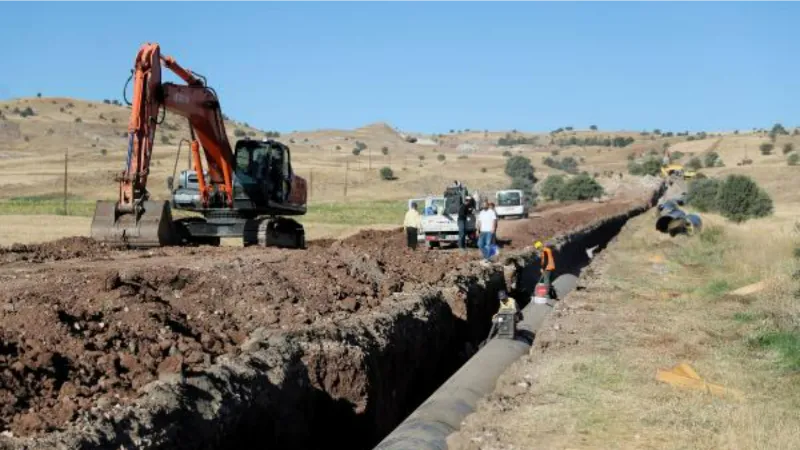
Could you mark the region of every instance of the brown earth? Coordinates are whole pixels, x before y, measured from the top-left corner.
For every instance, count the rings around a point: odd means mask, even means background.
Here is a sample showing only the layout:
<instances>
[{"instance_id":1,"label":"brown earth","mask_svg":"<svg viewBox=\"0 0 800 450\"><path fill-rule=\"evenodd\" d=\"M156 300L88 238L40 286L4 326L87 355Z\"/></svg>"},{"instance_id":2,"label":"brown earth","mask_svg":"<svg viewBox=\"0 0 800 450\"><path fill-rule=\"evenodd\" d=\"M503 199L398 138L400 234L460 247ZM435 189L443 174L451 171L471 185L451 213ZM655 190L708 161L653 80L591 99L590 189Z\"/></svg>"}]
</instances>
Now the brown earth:
<instances>
[{"instance_id":1,"label":"brown earth","mask_svg":"<svg viewBox=\"0 0 800 450\"><path fill-rule=\"evenodd\" d=\"M68 238L43 244L0 249L0 315L2 322L0 353L0 428L20 437L61 428L90 406L124 404L137 397L139 388L157 378L181 376L209 367L219 355L238 353L240 344L257 328L292 329L318 321L335 321L376 309L389 294L438 283L459 264L477 258L476 252L419 250L412 255L404 247L404 236L398 231L365 231L341 241L311 241L306 251L225 247L167 248L134 251L107 247L84 238ZM551 237L629 209L636 199L620 199L607 203L580 203L543 211L541 216L525 220L500 222L500 239L511 239L510 247L527 246L533 238Z\"/></svg>"}]
</instances>

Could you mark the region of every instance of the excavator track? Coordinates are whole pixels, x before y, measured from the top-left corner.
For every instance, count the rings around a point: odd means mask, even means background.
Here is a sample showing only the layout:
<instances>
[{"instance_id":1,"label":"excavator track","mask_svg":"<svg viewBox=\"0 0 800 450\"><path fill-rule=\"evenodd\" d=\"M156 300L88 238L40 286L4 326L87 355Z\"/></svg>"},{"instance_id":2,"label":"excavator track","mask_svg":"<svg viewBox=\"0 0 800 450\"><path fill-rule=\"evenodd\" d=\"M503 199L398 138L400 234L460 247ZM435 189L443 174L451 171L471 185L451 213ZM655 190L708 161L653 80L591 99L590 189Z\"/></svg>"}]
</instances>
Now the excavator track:
<instances>
[{"instance_id":1,"label":"excavator track","mask_svg":"<svg viewBox=\"0 0 800 450\"><path fill-rule=\"evenodd\" d=\"M158 247L177 244L178 236L173 223L170 205L168 201L147 201L141 202L134 212L120 212L116 202L110 201L97 201L94 215L91 226L90 236L97 241L123 245L134 248Z\"/></svg>"}]
</instances>

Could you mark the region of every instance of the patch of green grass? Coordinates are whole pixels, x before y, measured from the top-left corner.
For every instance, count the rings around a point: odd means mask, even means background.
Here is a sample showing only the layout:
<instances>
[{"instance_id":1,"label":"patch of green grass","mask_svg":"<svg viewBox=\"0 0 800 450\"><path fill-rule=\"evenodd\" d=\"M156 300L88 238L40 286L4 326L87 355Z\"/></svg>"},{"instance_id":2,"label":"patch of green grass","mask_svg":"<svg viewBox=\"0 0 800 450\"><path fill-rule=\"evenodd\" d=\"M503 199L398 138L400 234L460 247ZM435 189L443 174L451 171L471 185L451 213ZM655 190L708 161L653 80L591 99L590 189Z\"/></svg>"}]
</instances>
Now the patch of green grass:
<instances>
[{"instance_id":1,"label":"patch of green grass","mask_svg":"<svg viewBox=\"0 0 800 450\"><path fill-rule=\"evenodd\" d=\"M740 323L746 323L751 322L755 319L755 315L751 313L747 312L738 312L733 315L733 320Z\"/></svg>"},{"instance_id":2,"label":"patch of green grass","mask_svg":"<svg viewBox=\"0 0 800 450\"><path fill-rule=\"evenodd\" d=\"M361 226L383 224L396 224L400 227L407 207L405 201L365 201L361 202L342 202L313 204L309 205L307 214L298 218L301 222L305 222ZM16 197L0 201L0 215L64 215L63 200L57 193L36 196ZM68 215L73 216L91 217L94 213L96 202L77 196L68 196ZM173 216L182 217L182 212L178 210L173 210Z\"/></svg>"},{"instance_id":3,"label":"patch of green grass","mask_svg":"<svg viewBox=\"0 0 800 450\"><path fill-rule=\"evenodd\" d=\"M362 202L337 202L313 204L309 205L307 215L300 217L300 222L308 222L334 224L341 224L358 226L384 224L396 224L401 227L407 206L406 201L364 201Z\"/></svg>"},{"instance_id":4,"label":"patch of green grass","mask_svg":"<svg viewBox=\"0 0 800 450\"><path fill-rule=\"evenodd\" d=\"M8 199L0 200L0 215L65 215L63 197L59 194L47 194L43 195L13 197ZM91 217L94 213L95 205L95 201L86 200L79 196L73 195L67 195L67 214L71 216L82 216Z\"/></svg>"},{"instance_id":5,"label":"patch of green grass","mask_svg":"<svg viewBox=\"0 0 800 450\"><path fill-rule=\"evenodd\" d=\"M712 297L718 297L723 295L730 291L731 287L727 280L716 279L711 281L705 285L700 289L700 294L705 296Z\"/></svg>"},{"instance_id":6,"label":"patch of green grass","mask_svg":"<svg viewBox=\"0 0 800 450\"><path fill-rule=\"evenodd\" d=\"M800 370L800 331L771 331L763 333L750 341L751 345L757 348L765 349L775 351L779 356L779 366L784 369L790 371L796 371Z\"/></svg>"}]
</instances>

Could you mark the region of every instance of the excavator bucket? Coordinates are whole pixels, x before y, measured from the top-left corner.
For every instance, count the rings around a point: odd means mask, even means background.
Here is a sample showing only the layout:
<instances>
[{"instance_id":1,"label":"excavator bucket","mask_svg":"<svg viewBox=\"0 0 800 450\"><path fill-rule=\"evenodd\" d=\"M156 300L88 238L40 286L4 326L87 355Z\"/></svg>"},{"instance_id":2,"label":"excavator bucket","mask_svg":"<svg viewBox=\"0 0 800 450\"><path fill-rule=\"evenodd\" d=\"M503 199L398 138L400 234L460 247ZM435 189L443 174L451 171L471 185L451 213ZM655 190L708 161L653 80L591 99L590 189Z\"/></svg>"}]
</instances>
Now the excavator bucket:
<instances>
[{"instance_id":1,"label":"excavator bucket","mask_svg":"<svg viewBox=\"0 0 800 450\"><path fill-rule=\"evenodd\" d=\"M91 226L91 237L98 241L125 245L131 247L156 247L175 244L179 239L172 220L170 204L166 201L145 201L141 203L141 208L136 212L119 212L116 202L98 201Z\"/></svg>"}]
</instances>

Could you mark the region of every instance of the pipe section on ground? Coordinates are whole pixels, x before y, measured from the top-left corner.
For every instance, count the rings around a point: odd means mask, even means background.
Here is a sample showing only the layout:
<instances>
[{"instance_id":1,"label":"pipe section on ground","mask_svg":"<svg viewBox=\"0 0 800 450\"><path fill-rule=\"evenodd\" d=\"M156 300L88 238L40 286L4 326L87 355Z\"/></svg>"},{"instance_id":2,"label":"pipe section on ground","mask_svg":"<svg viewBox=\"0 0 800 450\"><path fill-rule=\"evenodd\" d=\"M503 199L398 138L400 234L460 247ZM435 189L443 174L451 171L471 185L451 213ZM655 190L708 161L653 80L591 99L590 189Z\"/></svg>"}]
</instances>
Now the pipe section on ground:
<instances>
[{"instance_id":1,"label":"pipe section on ground","mask_svg":"<svg viewBox=\"0 0 800 450\"><path fill-rule=\"evenodd\" d=\"M537 304L530 302L522 311L523 318L517 326L517 336L514 340L493 338L470 359L388 436L375 447L376 450L423 449L447 450L446 438L452 433L458 430L463 419L474 411L478 400L493 391L500 375L515 361L528 352L533 342L533 337L552 308L549 304ZM572 274L563 274L552 283L558 299L563 298L576 287L578 277Z\"/></svg>"}]
</instances>

